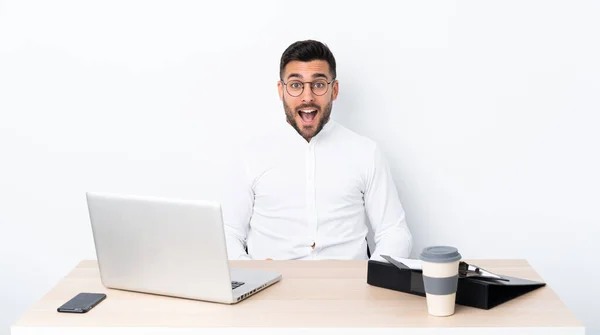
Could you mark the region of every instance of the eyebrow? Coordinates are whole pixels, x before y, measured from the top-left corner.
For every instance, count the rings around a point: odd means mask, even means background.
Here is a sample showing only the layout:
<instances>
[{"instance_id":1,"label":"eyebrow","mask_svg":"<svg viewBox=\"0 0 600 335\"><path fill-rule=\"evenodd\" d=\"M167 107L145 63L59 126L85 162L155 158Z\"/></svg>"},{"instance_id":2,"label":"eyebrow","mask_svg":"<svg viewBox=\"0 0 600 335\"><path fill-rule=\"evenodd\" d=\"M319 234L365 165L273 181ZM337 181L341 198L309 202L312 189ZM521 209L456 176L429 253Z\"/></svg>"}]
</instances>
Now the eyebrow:
<instances>
[{"instance_id":1,"label":"eyebrow","mask_svg":"<svg viewBox=\"0 0 600 335\"><path fill-rule=\"evenodd\" d=\"M294 78L298 78L303 79L303 77L301 74L297 73L292 73L288 75L287 79ZM327 75L323 73L315 73L311 76L314 78L323 78L328 79Z\"/></svg>"}]
</instances>

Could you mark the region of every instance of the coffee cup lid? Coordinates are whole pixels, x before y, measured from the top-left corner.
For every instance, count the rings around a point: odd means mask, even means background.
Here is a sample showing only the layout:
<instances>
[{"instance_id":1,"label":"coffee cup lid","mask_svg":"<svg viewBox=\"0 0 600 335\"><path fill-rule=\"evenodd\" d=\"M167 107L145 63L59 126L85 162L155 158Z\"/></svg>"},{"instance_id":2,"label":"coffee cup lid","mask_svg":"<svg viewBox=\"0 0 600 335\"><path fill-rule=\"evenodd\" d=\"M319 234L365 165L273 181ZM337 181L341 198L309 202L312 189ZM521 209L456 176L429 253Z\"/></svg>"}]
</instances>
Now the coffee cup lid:
<instances>
[{"instance_id":1,"label":"coffee cup lid","mask_svg":"<svg viewBox=\"0 0 600 335\"><path fill-rule=\"evenodd\" d=\"M461 256L456 248L448 246L433 246L424 248L421 254L421 260L428 262L435 263L443 263L456 261L461 259Z\"/></svg>"}]
</instances>

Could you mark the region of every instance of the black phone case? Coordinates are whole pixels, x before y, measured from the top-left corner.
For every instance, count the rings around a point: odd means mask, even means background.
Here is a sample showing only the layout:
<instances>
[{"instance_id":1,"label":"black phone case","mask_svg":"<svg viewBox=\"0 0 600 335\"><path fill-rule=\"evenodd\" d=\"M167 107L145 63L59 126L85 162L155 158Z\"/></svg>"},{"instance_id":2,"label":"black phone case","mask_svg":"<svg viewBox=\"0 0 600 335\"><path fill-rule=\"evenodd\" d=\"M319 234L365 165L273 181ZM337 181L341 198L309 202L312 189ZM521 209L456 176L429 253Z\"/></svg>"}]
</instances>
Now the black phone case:
<instances>
[{"instance_id":1,"label":"black phone case","mask_svg":"<svg viewBox=\"0 0 600 335\"><path fill-rule=\"evenodd\" d=\"M63 313L86 313L96 306L106 298L106 294L94 293L80 293L65 303L61 306L57 308L57 311ZM77 301L77 303L74 302Z\"/></svg>"}]
</instances>

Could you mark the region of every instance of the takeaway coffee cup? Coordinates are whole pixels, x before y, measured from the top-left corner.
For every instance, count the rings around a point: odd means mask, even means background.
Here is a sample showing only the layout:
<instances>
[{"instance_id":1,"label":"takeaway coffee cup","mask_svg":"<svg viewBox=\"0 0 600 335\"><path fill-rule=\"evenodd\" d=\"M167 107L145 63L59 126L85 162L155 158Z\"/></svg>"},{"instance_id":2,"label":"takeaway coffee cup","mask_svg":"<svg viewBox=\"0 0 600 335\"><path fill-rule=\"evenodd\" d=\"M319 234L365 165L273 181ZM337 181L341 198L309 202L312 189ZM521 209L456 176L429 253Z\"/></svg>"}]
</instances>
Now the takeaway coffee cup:
<instances>
[{"instance_id":1,"label":"takeaway coffee cup","mask_svg":"<svg viewBox=\"0 0 600 335\"><path fill-rule=\"evenodd\" d=\"M448 246L432 246L423 249L421 256L424 285L428 310L429 314L435 316L449 316L454 314L455 308L455 303L458 278L459 263L461 256L456 248Z\"/></svg>"}]
</instances>

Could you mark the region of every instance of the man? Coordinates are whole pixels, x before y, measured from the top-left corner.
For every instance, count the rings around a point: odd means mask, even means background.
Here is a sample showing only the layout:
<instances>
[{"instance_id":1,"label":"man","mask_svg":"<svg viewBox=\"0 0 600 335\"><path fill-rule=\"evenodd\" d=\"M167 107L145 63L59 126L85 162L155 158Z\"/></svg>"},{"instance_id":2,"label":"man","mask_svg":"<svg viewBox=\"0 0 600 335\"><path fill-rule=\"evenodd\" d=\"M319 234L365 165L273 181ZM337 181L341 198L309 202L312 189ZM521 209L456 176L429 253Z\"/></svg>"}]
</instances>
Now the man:
<instances>
[{"instance_id":1,"label":"man","mask_svg":"<svg viewBox=\"0 0 600 335\"><path fill-rule=\"evenodd\" d=\"M230 259L366 259L368 223L374 232L375 248L372 252L372 258L379 259L381 254L408 258L412 245L412 237L405 221L405 214L397 194L388 165L376 143L351 131L330 119L333 101L337 98L339 90L334 56L327 46L317 41L308 40L294 43L287 48L281 58L278 91L284 107L287 123L281 130L251 141L244 150L238 172L229 183L234 187L228 202L223 207L228 254Z\"/></svg>"}]
</instances>

